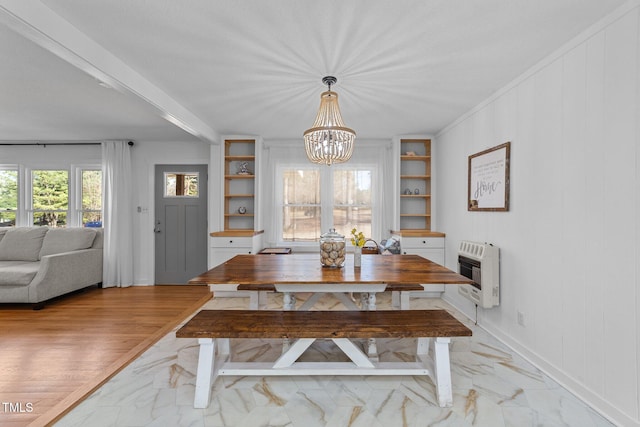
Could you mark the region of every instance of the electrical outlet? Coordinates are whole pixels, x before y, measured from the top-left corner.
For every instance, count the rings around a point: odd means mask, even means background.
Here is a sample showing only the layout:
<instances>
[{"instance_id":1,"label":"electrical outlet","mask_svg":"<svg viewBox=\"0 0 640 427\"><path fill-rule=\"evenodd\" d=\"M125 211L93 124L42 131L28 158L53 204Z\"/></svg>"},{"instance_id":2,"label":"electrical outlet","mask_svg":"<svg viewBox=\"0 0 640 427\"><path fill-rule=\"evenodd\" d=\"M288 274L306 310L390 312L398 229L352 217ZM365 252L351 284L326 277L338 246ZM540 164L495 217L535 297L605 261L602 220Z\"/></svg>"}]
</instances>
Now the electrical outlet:
<instances>
[{"instance_id":1,"label":"electrical outlet","mask_svg":"<svg viewBox=\"0 0 640 427\"><path fill-rule=\"evenodd\" d=\"M517 322L520 326L525 327L525 316L523 312L521 311L517 311Z\"/></svg>"}]
</instances>

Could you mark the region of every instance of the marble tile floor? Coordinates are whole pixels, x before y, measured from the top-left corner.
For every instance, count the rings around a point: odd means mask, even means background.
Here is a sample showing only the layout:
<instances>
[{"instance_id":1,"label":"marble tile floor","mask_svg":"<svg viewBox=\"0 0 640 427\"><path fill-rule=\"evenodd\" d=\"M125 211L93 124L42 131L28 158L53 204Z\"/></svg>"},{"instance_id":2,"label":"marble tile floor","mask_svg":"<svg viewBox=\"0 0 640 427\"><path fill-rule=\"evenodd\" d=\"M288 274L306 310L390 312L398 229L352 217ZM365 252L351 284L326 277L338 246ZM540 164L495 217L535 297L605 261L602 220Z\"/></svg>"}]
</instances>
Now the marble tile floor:
<instances>
[{"instance_id":1,"label":"marble tile floor","mask_svg":"<svg viewBox=\"0 0 640 427\"><path fill-rule=\"evenodd\" d=\"M537 369L468 320L443 300L432 298L412 298L411 308L444 308L473 329L473 337L454 338L451 345L452 379L454 389L453 408L440 408L436 402L434 385L428 377L407 376L219 377L214 385L211 404L205 409L193 409L193 402L198 350L197 339L175 339L175 331L168 334L54 425L58 427L144 426L173 427L228 426L251 427L255 426L408 427L446 426L509 427L541 426L600 427L613 425ZM281 340L232 340L232 351L235 360L273 361L281 351ZM381 360L404 360L416 351L414 340L377 340ZM319 341L303 355L306 360L333 360L341 354L330 341ZM202 307L212 309L247 309L248 298L215 298ZM325 295L314 309L341 309L342 305L330 295ZM378 296L378 309L390 309L390 295L385 293ZM268 308L281 308L282 296L269 294ZM299 295L298 306L305 300L304 295Z\"/></svg>"}]
</instances>

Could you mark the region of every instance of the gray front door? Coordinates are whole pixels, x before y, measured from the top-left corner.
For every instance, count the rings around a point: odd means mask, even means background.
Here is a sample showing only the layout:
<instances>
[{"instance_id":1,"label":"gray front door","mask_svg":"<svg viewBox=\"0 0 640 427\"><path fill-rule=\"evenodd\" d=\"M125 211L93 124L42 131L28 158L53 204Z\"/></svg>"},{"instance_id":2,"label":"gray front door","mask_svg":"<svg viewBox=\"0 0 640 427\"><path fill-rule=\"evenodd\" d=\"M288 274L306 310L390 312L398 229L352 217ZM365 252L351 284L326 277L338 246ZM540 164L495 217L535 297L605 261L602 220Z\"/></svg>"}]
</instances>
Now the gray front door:
<instances>
[{"instance_id":1,"label":"gray front door","mask_svg":"<svg viewBox=\"0 0 640 427\"><path fill-rule=\"evenodd\" d=\"M155 176L155 284L185 284L192 278L201 274L207 270L207 165L156 165Z\"/></svg>"}]
</instances>

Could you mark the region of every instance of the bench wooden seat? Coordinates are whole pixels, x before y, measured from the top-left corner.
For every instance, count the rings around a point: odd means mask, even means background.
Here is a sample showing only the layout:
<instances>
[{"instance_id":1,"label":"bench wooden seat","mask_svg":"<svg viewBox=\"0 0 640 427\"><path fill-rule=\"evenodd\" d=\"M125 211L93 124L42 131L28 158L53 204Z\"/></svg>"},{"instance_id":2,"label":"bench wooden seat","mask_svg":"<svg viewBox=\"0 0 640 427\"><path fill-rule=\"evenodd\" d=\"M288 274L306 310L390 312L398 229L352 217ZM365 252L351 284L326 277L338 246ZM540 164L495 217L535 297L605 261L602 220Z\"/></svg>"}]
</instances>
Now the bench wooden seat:
<instances>
[{"instance_id":1,"label":"bench wooden seat","mask_svg":"<svg viewBox=\"0 0 640 427\"><path fill-rule=\"evenodd\" d=\"M236 287L238 291L257 291L276 292L276 287L272 284L240 284ZM385 290L394 292L397 291L403 292L406 291L423 291L424 287L419 284L388 284Z\"/></svg>"},{"instance_id":2,"label":"bench wooden seat","mask_svg":"<svg viewBox=\"0 0 640 427\"><path fill-rule=\"evenodd\" d=\"M394 308L405 309L409 309L409 299L411 291L424 291L424 287L419 284L387 284L385 291L392 292L392 305ZM251 295L249 309L259 309L266 305L266 299L265 292L276 292L276 287L272 284L239 284L236 289L239 291L251 291L257 293Z\"/></svg>"},{"instance_id":3,"label":"bench wooden seat","mask_svg":"<svg viewBox=\"0 0 640 427\"><path fill-rule=\"evenodd\" d=\"M444 310L341 311L202 310L175 333L177 338L198 338L200 346L194 408L208 407L213 380L219 375L428 375L432 377L436 386L439 404L443 406L452 406L452 395L448 346L451 337L471 336L472 331ZM275 362L265 363L230 361L230 338L284 338L297 340ZM371 359L349 339L369 339L373 338L417 338L416 360L411 362L378 362ZM316 339L331 339L349 358L352 362L297 362L298 358ZM216 358L216 341L218 349Z\"/></svg>"},{"instance_id":4,"label":"bench wooden seat","mask_svg":"<svg viewBox=\"0 0 640 427\"><path fill-rule=\"evenodd\" d=\"M271 284L240 284L236 287L238 291L254 291L275 292L276 290L275 285Z\"/></svg>"}]
</instances>

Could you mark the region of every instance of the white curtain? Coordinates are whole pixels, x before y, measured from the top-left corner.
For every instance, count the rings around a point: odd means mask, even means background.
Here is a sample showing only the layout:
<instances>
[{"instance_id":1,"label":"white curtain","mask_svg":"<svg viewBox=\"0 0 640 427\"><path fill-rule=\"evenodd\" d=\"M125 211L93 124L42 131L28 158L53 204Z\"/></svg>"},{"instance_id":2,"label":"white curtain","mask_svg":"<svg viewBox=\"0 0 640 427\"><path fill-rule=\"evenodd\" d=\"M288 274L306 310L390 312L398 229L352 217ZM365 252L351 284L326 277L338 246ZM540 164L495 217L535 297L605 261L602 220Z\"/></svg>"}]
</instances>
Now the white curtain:
<instances>
[{"instance_id":1,"label":"white curtain","mask_svg":"<svg viewBox=\"0 0 640 427\"><path fill-rule=\"evenodd\" d=\"M104 204L103 209L104 238L103 273L103 287L125 287L133 285L133 229L132 176L130 152L130 147L126 141L107 141L102 143L103 195Z\"/></svg>"}]
</instances>

